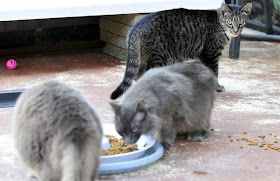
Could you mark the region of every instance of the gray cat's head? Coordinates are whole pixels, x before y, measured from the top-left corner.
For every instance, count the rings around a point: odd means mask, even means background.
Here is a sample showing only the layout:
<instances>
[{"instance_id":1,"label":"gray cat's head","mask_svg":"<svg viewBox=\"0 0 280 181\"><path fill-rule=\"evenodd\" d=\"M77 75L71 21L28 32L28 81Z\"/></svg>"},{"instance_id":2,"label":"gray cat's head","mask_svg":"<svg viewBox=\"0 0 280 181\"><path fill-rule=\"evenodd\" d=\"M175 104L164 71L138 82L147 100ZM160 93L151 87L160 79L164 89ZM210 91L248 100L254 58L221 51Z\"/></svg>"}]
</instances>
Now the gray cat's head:
<instances>
[{"instance_id":1,"label":"gray cat's head","mask_svg":"<svg viewBox=\"0 0 280 181\"><path fill-rule=\"evenodd\" d=\"M128 144L132 144L138 141L138 140L142 134L152 135L157 129L158 125L159 125L157 120L159 119L151 108L150 110L142 99L135 105L120 105L120 104L116 102L112 102L110 103L115 113L115 126L118 133L123 137L124 141Z\"/></svg>"},{"instance_id":2,"label":"gray cat's head","mask_svg":"<svg viewBox=\"0 0 280 181\"><path fill-rule=\"evenodd\" d=\"M249 19L249 15L251 14L252 7L252 3L249 3L240 8L239 6L233 5L229 7L227 4L223 3L219 11L219 16L220 22L223 27L230 32L231 36L235 37L239 35Z\"/></svg>"}]
</instances>

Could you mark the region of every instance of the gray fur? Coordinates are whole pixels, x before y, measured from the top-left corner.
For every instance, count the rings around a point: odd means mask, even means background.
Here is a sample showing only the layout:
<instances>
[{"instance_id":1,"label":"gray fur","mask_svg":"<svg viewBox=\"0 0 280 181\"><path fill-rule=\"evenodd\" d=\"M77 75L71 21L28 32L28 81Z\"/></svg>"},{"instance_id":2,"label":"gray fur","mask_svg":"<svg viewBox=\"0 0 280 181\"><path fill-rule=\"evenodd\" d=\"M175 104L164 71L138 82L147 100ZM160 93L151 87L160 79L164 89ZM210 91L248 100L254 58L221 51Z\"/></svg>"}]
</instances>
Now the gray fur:
<instances>
[{"instance_id":1,"label":"gray fur","mask_svg":"<svg viewBox=\"0 0 280 181\"><path fill-rule=\"evenodd\" d=\"M198 58L218 76L218 62L222 52L229 39L226 35L225 30L231 29L229 25L220 24L220 20L222 22L227 21L224 16L242 20L242 26L238 30L239 33L248 19L249 13L237 13L228 9L224 8L218 12L214 11L205 11L181 9L176 9L152 13L148 15L134 25L128 34L127 45L127 62L125 74L122 82L111 95L111 99L115 99L122 95L131 85L135 78L139 78L145 71L151 68L165 66L187 59ZM246 12L250 12L251 8L245 5ZM223 4L223 7L228 5Z\"/></svg>"},{"instance_id":2,"label":"gray fur","mask_svg":"<svg viewBox=\"0 0 280 181\"><path fill-rule=\"evenodd\" d=\"M199 62L183 62L165 67L150 69L129 88L125 94L121 97L119 101L111 102L111 105L115 113L115 126L119 134L123 136L125 141L130 144L136 142L142 134L151 135L158 139L168 149L173 143L177 133L184 134L190 134L189 141L198 141L207 136L208 129L210 125L210 116L213 106L215 97L217 82L216 78L211 70Z\"/></svg>"},{"instance_id":3,"label":"gray fur","mask_svg":"<svg viewBox=\"0 0 280 181\"><path fill-rule=\"evenodd\" d=\"M33 87L23 92L16 104L13 121L13 134L16 148L22 161L35 177L42 181L90 181L95 178L99 162L99 157L101 153L101 148L102 130L99 118L94 109L79 92L63 84L55 82L48 82Z\"/></svg>"}]
</instances>

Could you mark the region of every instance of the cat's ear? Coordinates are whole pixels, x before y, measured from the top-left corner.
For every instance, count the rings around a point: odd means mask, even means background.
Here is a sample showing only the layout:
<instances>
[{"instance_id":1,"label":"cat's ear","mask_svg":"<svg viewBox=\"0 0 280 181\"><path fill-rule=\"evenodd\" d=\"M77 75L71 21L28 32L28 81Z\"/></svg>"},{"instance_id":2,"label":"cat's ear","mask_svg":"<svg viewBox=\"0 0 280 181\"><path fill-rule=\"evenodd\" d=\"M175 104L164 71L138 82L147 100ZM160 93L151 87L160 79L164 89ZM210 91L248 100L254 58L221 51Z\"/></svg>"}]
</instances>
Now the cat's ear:
<instances>
[{"instance_id":1,"label":"cat's ear","mask_svg":"<svg viewBox=\"0 0 280 181\"><path fill-rule=\"evenodd\" d=\"M131 130L136 133L137 131L138 133L139 128L143 122L146 114L146 106L144 100L142 100L138 102L136 109L136 113L131 123Z\"/></svg>"},{"instance_id":2,"label":"cat's ear","mask_svg":"<svg viewBox=\"0 0 280 181\"><path fill-rule=\"evenodd\" d=\"M120 106L118 102L116 101L112 101L114 102L110 102L110 104L114 112L117 113L120 111Z\"/></svg>"},{"instance_id":3,"label":"cat's ear","mask_svg":"<svg viewBox=\"0 0 280 181\"><path fill-rule=\"evenodd\" d=\"M232 12L226 3L222 2L221 9L220 7L220 11L223 15L225 12Z\"/></svg>"},{"instance_id":4,"label":"cat's ear","mask_svg":"<svg viewBox=\"0 0 280 181\"><path fill-rule=\"evenodd\" d=\"M136 112L146 112L146 106L144 100L140 100L142 101L139 101L136 108Z\"/></svg>"},{"instance_id":5,"label":"cat's ear","mask_svg":"<svg viewBox=\"0 0 280 181\"><path fill-rule=\"evenodd\" d=\"M248 15L252 14L251 13L252 7L252 3L249 3L245 5L245 7L244 5L240 11L242 13L246 13Z\"/></svg>"}]
</instances>

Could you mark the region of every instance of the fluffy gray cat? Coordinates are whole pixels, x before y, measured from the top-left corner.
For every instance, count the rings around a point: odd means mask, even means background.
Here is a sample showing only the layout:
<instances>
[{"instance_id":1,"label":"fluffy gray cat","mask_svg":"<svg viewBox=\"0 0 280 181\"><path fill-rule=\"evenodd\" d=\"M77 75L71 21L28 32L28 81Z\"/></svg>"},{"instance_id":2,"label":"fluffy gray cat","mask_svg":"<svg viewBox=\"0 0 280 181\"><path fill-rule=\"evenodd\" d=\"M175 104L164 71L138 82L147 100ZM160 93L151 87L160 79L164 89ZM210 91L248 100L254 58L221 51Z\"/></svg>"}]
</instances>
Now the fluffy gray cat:
<instances>
[{"instance_id":1,"label":"fluffy gray cat","mask_svg":"<svg viewBox=\"0 0 280 181\"><path fill-rule=\"evenodd\" d=\"M241 8L236 6L229 7L224 2L219 10L220 11L205 11L181 9L176 9L157 12L149 14L134 25L128 34L127 41L127 64L123 80L120 85L116 88L111 95L111 99L116 99L124 93L131 85L134 79L139 77L147 70L151 68L170 65L183 60L192 58L199 59L214 72L218 78L218 62L222 52L229 39L226 34L226 30L233 36L238 36L248 20L252 7L251 3L247 4ZM217 90L222 91L224 90L223 86L218 86Z\"/></svg>"},{"instance_id":2,"label":"fluffy gray cat","mask_svg":"<svg viewBox=\"0 0 280 181\"><path fill-rule=\"evenodd\" d=\"M183 62L168 66L159 68L150 69L130 87L124 95L120 98L119 102L115 101L110 103L115 113L115 126L117 131L124 139L126 143L131 144L136 142L142 134L153 136L162 143L166 150L170 148L177 134L188 134L187 139L191 141L199 141L206 137L208 132L211 111L213 107L215 96L217 83L217 79L211 70L199 62Z\"/></svg>"},{"instance_id":3,"label":"fluffy gray cat","mask_svg":"<svg viewBox=\"0 0 280 181\"><path fill-rule=\"evenodd\" d=\"M85 99L81 93L63 84L55 82L47 82L33 87L23 92L19 98L16 104L13 121L13 133L16 149L22 161L29 170L33 176L37 177L41 181L90 181L94 179L97 173L97 169L99 164L99 157L101 153L101 149L102 129L99 118L94 109Z\"/></svg>"}]
</instances>

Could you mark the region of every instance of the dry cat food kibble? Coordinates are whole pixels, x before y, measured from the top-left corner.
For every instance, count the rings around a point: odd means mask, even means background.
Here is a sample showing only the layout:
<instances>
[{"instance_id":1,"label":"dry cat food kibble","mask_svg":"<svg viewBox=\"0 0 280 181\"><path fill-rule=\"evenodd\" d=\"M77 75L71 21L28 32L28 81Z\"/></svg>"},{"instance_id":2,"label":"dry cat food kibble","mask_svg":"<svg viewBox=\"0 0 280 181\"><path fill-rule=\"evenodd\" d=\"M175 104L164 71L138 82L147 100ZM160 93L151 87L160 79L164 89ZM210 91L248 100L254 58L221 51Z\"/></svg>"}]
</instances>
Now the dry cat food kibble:
<instances>
[{"instance_id":1,"label":"dry cat food kibble","mask_svg":"<svg viewBox=\"0 0 280 181\"><path fill-rule=\"evenodd\" d=\"M127 145L122 138L120 139L116 138L118 137L107 135L104 136L108 139L111 146L111 148L107 150L102 150L103 155L114 155L119 154L126 153L138 150L137 148L137 144Z\"/></svg>"},{"instance_id":2,"label":"dry cat food kibble","mask_svg":"<svg viewBox=\"0 0 280 181\"><path fill-rule=\"evenodd\" d=\"M262 148L262 146L264 150L268 150L268 147L270 150L274 150L280 152L280 145L277 145L278 141L279 140L275 140L278 135L278 134L275 133L271 134L272 133L268 134L272 136L273 137L267 137L263 135L258 136L259 139L249 139L244 137L233 139L231 135L228 136L228 137L231 143L232 142L242 140L247 142L248 145L253 146L257 146ZM245 147L242 145L241 144L240 149L242 149ZM247 134L247 131L244 131L243 134Z\"/></svg>"}]
</instances>

